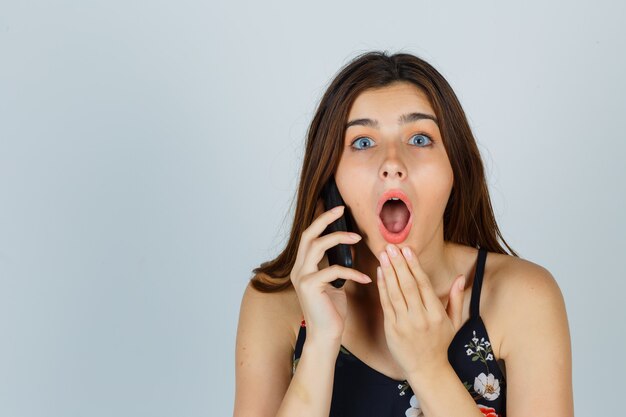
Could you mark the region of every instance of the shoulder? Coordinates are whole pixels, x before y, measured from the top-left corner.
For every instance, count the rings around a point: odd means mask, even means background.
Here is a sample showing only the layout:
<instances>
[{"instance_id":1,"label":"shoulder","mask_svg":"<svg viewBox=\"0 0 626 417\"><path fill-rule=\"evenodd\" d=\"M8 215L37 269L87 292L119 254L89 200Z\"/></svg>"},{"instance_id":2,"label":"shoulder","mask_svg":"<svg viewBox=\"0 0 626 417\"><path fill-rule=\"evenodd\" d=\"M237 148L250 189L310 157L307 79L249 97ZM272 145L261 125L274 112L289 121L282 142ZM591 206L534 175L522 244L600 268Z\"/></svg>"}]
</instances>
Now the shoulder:
<instances>
[{"instance_id":1,"label":"shoulder","mask_svg":"<svg viewBox=\"0 0 626 417\"><path fill-rule=\"evenodd\" d=\"M520 307L529 307L528 303L535 303L561 297L561 293L556 280L549 270L542 266L531 261L506 254L494 253L489 253L485 274L489 276L489 289L495 299L508 301L520 297L524 298L525 303L514 303Z\"/></svg>"},{"instance_id":2,"label":"shoulder","mask_svg":"<svg viewBox=\"0 0 626 417\"><path fill-rule=\"evenodd\" d=\"M250 322L250 324L258 328L265 328L264 331L269 332L273 335L283 340L289 340L289 344L294 347L297 334L294 330L299 326L301 318L301 310L299 301L294 288L290 287L282 291L274 292L262 292L256 289L249 282L246 286L242 297L240 311L240 321L245 320Z\"/></svg>"},{"instance_id":3,"label":"shoulder","mask_svg":"<svg viewBox=\"0 0 626 417\"><path fill-rule=\"evenodd\" d=\"M519 346L524 334L528 335L533 334L539 337L548 332L552 332L556 329L566 330L567 324L563 295L556 280L550 271L544 267L528 260L505 254L489 253L485 270L485 280L484 284L488 301L484 307L494 326L499 329L500 339L500 354L504 359L514 350L514 346Z\"/></svg>"}]
</instances>

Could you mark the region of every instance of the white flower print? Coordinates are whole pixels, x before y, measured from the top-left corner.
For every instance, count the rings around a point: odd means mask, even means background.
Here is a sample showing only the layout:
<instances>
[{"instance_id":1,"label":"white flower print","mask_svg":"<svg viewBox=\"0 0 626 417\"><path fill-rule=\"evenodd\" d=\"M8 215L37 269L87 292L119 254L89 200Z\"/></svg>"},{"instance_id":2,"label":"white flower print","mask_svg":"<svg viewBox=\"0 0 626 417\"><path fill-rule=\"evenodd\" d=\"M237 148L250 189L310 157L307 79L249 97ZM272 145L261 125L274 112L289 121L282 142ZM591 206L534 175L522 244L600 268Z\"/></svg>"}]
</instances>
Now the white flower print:
<instances>
[{"instance_id":1,"label":"white flower print","mask_svg":"<svg viewBox=\"0 0 626 417\"><path fill-rule=\"evenodd\" d=\"M488 400L492 401L499 397L500 393L500 387L499 380L495 378L493 374L489 373L487 376L485 373L482 373L476 377L474 381L474 390L479 394Z\"/></svg>"},{"instance_id":2,"label":"white flower print","mask_svg":"<svg viewBox=\"0 0 626 417\"><path fill-rule=\"evenodd\" d=\"M405 413L406 417L424 417L424 415L419 405L419 403L415 395L411 395L413 396L410 399L410 405L411 407L407 409Z\"/></svg>"},{"instance_id":3,"label":"white flower print","mask_svg":"<svg viewBox=\"0 0 626 417\"><path fill-rule=\"evenodd\" d=\"M480 340L476 337L476 333L477 332L473 331L474 337L469 344L463 345L467 348L466 353L467 356L473 356L472 361L480 360L482 362L487 366L487 361L494 360L491 347L489 341L485 341L485 339L483 336Z\"/></svg>"}]
</instances>

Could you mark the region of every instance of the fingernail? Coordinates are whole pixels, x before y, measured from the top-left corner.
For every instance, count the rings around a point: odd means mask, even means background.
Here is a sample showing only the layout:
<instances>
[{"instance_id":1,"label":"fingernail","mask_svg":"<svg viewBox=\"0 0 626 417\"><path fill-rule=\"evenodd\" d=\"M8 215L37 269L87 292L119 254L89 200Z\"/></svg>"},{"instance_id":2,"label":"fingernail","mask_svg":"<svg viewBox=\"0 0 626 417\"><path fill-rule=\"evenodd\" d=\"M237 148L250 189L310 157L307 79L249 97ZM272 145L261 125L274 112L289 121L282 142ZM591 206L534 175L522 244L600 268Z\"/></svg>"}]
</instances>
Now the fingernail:
<instances>
[{"instance_id":1,"label":"fingernail","mask_svg":"<svg viewBox=\"0 0 626 417\"><path fill-rule=\"evenodd\" d=\"M361 236L355 233L350 233L350 238L354 240L355 241L357 241L361 239Z\"/></svg>"},{"instance_id":2,"label":"fingernail","mask_svg":"<svg viewBox=\"0 0 626 417\"><path fill-rule=\"evenodd\" d=\"M377 278L378 280L382 279L382 271L380 267L378 265L377 268Z\"/></svg>"},{"instance_id":3,"label":"fingernail","mask_svg":"<svg viewBox=\"0 0 626 417\"><path fill-rule=\"evenodd\" d=\"M403 249L402 247L402 252L407 259L411 259L412 257L411 251L409 247L404 247Z\"/></svg>"},{"instance_id":4,"label":"fingernail","mask_svg":"<svg viewBox=\"0 0 626 417\"><path fill-rule=\"evenodd\" d=\"M364 274L362 274L364 279L368 282L372 282L372 279L368 276Z\"/></svg>"},{"instance_id":5,"label":"fingernail","mask_svg":"<svg viewBox=\"0 0 626 417\"><path fill-rule=\"evenodd\" d=\"M331 210L334 213L338 213L342 211L344 207L344 206L340 205L342 206L337 206Z\"/></svg>"},{"instance_id":6,"label":"fingernail","mask_svg":"<svg viewBox=\"0 0 626 417\"><path fill-rule=\"evenodd\" d=\"M382 252L380 256L381 258L381 262L383 266L388 266L390 265L390 261L388 255L384 252Z\"/></svg>"},{"instance_id":7,"label":"fingernail","mask_svg":"<svg viewBox=\"0 0 626 417\"><path fill-rule=\"evenodd\" d=\"M388 246L387 244L387 250L390 254L392 257L396 257L398 255L398 251L396 249L393 245L389 244Z\"/></svg>"}]
</instances>

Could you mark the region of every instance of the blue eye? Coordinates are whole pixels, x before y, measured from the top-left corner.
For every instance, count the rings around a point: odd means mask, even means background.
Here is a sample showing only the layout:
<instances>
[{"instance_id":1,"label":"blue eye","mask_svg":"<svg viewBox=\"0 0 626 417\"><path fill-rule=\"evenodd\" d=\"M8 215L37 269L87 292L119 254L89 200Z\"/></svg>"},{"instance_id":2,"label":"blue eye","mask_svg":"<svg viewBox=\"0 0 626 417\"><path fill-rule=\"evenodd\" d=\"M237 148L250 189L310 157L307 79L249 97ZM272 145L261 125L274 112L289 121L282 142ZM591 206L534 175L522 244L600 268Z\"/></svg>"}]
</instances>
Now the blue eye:
<instances>
[{"instance_id":1,"label":"blue eye","mask_svg":"<svg viewBox=\"0 0 626 417\"><path fill-rule=\"evenodd\" d=\"M420 146L421 147L429 145L431 142L432 144L432 140L429 136L422 134L417 134L413 136L412 137L411 139L415 138L419 138L421 139L419 144ZM424 144L425 141L428 141L429 143Z\"/></svg>"},{"instance_id":2,"label":"blue eye","mask_svg":"<svg viewBox=\"0 0 626 417\"><path fill-rule=\"evenodd\" d=\"M419 147L425 147L430 145L434 142L428 135L422 134L416 134L411 137L411 142ZM354 151L361 151L371 147L371 145L362 147L356 146L355 148L355 144L363 145L368 143L367 141L374 143L369 137L359 137L353 141L351 145ZM418 138L418 140L413 140L414 138Z\"/></svg>"},{"instance_id":3,"label":"blue eye","mask_svg":"<svg viewBox=\"0 0 626 417\"><path fill-rule=\"evenodd\" d=\"M362 144L362 141L366 140L370 140L371 142L371 139L367 137L362 137L355 139L352 143L353 146L356 143L358 143ZM354 150L362 150L365 148L358 148L358 147Z\"/></svg>"}]
</instances>

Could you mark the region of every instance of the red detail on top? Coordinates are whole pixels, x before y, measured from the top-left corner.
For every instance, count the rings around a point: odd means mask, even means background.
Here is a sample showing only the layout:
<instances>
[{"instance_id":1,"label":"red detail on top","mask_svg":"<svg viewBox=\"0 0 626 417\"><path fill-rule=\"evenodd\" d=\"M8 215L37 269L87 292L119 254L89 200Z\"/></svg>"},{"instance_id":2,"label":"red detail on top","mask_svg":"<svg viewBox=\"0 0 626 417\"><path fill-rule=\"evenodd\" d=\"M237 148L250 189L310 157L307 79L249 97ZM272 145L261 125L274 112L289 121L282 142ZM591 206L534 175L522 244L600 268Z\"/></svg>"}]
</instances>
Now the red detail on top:
<instances>
[{"instance_id":1,"label":"red detail on top","mask_svg":"<svg viewBox=\"0 0 626 417\"><path fill-rule=\"evenodd\" d=\"M304 319L303 319L301 323L301 327L306 327L306 323Z\"/></svg>"},{"instance_id":2,"label":"red detail on top","mask_svg":"<svg viewBox=\"0 0 626 417\"><path fill-rule=\"evenodd\" d=\"M500 417L496 412L494 408L486 406L480 405L482 404L478 404L477 403L478 407L485 417Z\"/></svg>"}]
</instances>

